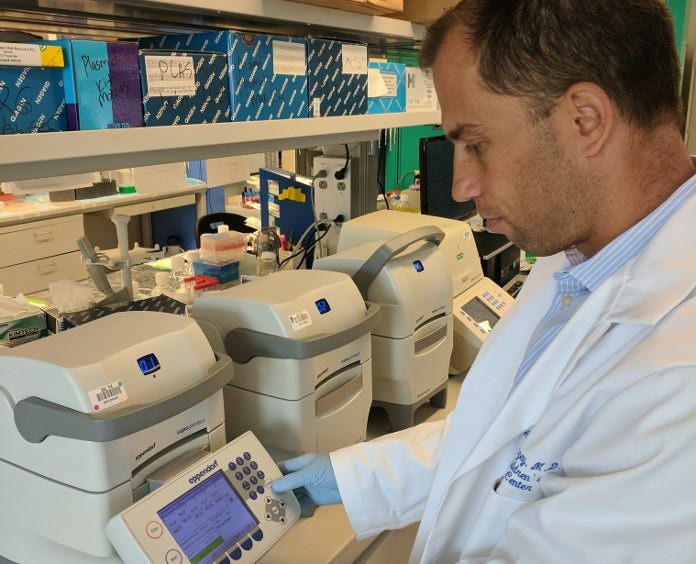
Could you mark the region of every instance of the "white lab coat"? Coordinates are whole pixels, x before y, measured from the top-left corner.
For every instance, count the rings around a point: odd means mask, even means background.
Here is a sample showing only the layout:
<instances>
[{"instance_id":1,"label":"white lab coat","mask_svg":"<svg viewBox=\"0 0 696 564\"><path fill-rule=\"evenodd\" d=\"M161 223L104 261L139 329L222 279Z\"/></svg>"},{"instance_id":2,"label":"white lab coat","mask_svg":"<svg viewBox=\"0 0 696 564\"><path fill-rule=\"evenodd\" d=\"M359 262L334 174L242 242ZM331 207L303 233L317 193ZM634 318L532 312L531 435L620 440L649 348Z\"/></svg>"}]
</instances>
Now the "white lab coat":
<instances>
[{"instance_id":1,"label":"white lab coat","mask_svg":"<svg viewBox=\"0 0 696 564\"><path fill-rule=\"evenodd\" d=\"M515 305L497 325L465 378L456 408L445 421L424 424L374 441L336 451L331 456L347 514L359 538L421 521L410 561L444 564L455 562L591 563L696 563L696 416L696 200L692 198L656 235L639 257L630 261L592 293L511 393L512 383L531 334L550 304L556 288L551 274L566 262L563 254L538 261Z\"/></svg>"}]
</instances>

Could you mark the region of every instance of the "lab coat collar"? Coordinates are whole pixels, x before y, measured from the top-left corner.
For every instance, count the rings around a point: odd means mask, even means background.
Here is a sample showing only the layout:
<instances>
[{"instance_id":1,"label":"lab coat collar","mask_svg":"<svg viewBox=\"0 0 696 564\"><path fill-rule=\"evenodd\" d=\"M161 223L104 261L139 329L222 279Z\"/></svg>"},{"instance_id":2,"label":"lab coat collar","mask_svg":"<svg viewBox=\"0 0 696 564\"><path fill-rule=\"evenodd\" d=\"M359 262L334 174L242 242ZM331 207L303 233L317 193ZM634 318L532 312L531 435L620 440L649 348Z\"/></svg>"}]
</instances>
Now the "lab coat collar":
<instances>
[{"instance_id":1,"label":"lab coat collar","mask_svg":"<svg viewBox=\"0 0 696 564\"><path fill-rule=\"evenodd\" d=\"M696 288L696 264L684 260L684 254L679 250L682 245L686 246L693 245L696 240L696 198L692 197L656 234L643 253L628 263L623 271L623 286L617 294L608 316L609 320L615 323L634 323L652 325L656 324L670 311ZM659 293L654 293L654 276L660 276L661 288Z\"/></svg>"}]
</instances>

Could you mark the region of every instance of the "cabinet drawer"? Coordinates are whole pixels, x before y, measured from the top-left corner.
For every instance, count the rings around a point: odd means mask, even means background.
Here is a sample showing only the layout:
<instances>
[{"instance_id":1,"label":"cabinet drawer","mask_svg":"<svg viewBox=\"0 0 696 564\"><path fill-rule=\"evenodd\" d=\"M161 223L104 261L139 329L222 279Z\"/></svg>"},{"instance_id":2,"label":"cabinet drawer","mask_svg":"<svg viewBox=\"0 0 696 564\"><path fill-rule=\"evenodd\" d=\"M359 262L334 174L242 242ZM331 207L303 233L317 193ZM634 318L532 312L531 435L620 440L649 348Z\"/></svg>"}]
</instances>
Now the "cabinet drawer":
<instances>
[{"instance_id":1,"label":"cabinet drawer","mask_svg":"<svg viewBox=\"0 0 696 564\"><path fill-rule=\"evenodd\" d=\"M66 278L76 281L87 278L88 274L82 262L80 250L72 252L6 267L0 269L0 281L4 286L6 295L14 296L20 293L26 294L47 289L50 283Z\"/></svg>"},{"instance_id":2,"label":"cabinet drawer","mask_svg":"<svg viewBox=\"0 0 696 564\"><path fill-rule=\"evenodd\" d=\"M82 216L78 215L62 218L33 222L2 229L0 233L0 268L78 250L76 242L78 238L84 234Z\"/></svg>"}]
</instances>

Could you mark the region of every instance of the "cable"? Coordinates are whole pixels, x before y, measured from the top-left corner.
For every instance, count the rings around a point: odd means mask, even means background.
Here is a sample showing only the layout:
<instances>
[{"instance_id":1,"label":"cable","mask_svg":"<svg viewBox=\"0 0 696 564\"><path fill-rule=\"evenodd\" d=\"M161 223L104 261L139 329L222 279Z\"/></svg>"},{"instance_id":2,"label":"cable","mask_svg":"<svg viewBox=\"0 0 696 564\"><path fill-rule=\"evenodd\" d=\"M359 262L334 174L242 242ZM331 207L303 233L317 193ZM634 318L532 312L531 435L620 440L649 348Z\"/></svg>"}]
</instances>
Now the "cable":
<instances>
[{"instance_id":1,"label":"cable","mask_svg":"<svg viewBox=\"0 0 696 564\"><path fill-rule=\"evenodd\" d=\"M348 144L344 144L345 151L346 157L346 161L344 167L338 171L334 175L337 180L343 180L347 173L350 161Z\"/></svg>"},{"instance_id":2,"label":"cable","mask_svg":"<svg viewBox=\"0 0 696 564\"><path fill-rule=\"evenodd\" d=\"M297 270L301 268L307 257L309 252L313 250L320 241L325 237L326 237L330 230L331 224L329 224L326 228L321 236L315 239L312 245L308 246L305 250L304 254L297 267Z\"/></svg>"},{"instance_id":3,"label":"cable","mask_svg":"<svg viewBox=\"0 0 696 564\"><path fill-rule=\"evenodd\" d=\"M386 195L384 175L385 177L386 159L386 130L380 130L377 178L378 187L383 197L387 210L390 209L389 203Z\"/></svg>"}]
</instances>

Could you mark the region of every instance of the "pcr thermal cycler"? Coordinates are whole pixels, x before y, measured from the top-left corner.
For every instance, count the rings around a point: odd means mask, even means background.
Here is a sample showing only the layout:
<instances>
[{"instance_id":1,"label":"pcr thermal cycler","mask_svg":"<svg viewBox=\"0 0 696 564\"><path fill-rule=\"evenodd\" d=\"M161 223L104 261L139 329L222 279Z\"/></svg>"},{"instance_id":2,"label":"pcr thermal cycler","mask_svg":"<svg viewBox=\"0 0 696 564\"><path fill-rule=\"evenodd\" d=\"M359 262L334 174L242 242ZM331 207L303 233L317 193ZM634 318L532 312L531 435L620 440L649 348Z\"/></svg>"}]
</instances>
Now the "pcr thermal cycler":
<instances>
[{"instance_id":1,"label":"pcr thermal cycler","mask_svg":"<svg viewBox=\"0 0 696 564\"><path fill-rule=\"evenodd\" d=\"M352 276L366 301L379 304L381 308L381 321L372 331L373 404L383 407L387 413L393 430L399 430L412 426L415 409L428 401L439 408L446 405L449 362L453 344L452 315L452 284L448 268L438 246L445 235L438 227L417 228L382 242L366 243L314 261L313 268L343 272Z\"/></svg>"},{"instance_id":2,"label":"pcr thermal cycler","mask_svg":"<svg viewBox=\"0 0 696 564\"><path fill-rule=\"evenodd\" d=\"M423 226L437 226L446 234L439 247L445 258L452 276L454 341L450 364L450 373L456 374L465 372L471 365L482 344L495 324L508 310L514 302L513 298L493 281L484 277L478 252L471 228L466 222L439 217L392 210L381 210L349 220L342 225L338 243L338 252L372 241L385 240L395 235Z\"/></svg>"},{"instance_id":3,"label":"pcr thermal cycler","mask_svg":"<svg viewBox=\"0 0 696 564\"><path fill-rule=\"evenodd\" d=\"M186 317L154 312L125 312L110 315L55 335L0 352L0 478L3 494L0 510L0 557L13 562L87 563L121 562L104 532L109 519L148 494L151 488L165 481L170 473L225 444L222 388L232 376L230 358L214 353L196 322Z\"/></svg>"},{"instance_id":4,"label":"pcr thermal cycler","mask_svg":"<svg viewBox=\"0 0 696 564\"><path fill-rule=\"evenodd\" d=\"M378 320L379 305L367 306L353 281L345 273L322 271L293 270L277 272L225 290L209 292L193 300L192 315L202 327L214 350L226 351L233 360L235 380L224 388L228 435L233 436L247 429L251 429L265 446L291 452L326 452L364 440L372 397L372 377L370 331Z\"/></svg>"}]
</instances>

